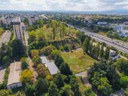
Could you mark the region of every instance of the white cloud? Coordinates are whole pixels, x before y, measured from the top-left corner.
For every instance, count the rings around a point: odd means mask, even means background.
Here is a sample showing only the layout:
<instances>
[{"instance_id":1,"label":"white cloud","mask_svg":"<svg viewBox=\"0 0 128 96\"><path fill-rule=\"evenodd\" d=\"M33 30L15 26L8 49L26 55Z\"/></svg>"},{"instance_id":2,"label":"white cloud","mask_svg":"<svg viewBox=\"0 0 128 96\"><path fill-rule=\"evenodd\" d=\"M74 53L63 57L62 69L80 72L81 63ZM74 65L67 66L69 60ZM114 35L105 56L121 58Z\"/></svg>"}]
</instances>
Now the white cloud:
<instances>
[{"instance_id":1,"label":"white cloud","mask_svg":"<svg viewBox=\"0 0 128 96\"><path fill-rule=\"evenodd\" d=\"M125 7L120 5L124 5L126 2L128 6L128 0L0 0L0 9L3 10L44 10L48 11L50 10L57 11L62 11L60 10L65 11L102 11L113 10L117 8L117 6L122 6L119 8L121 8Z\"/></svg>"}]
</instances>

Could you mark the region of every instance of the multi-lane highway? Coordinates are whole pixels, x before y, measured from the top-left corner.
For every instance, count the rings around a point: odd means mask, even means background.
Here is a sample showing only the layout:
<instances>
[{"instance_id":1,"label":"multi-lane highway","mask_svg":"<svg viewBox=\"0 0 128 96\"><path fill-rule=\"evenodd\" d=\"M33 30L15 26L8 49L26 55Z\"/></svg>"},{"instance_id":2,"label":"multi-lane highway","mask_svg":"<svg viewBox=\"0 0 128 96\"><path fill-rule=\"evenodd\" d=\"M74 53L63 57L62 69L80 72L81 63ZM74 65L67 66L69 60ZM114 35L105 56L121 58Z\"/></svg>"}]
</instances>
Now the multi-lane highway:
<instances>
[{"instance_id":1,"label":"multi-lane highway","mask_svg":"<svg viewBox=\"0 0 128 96\"><path fill-rule=\"evenodd\" d=\"M0 39L0 47L1 47L3 43L8 43L11 37L11 32L7 30L8 31L4 32Z\"/></svg>"},{"instance_id":2,"label":"multi-lane highway","mask_svg":"<svg viewBox=\"0 0 128 96\"><path fill-rule=\"evenodd\" d=\"M124 53L128 53L128 45L124 42L115 40L102 35L95 33L89 31L83 28L73 27L75 26L69 25L68 26L75 28L80 31L82 32L86 32L84 33L97 41L106 43L107 45L111 46Z\"/></svg>"}]
</instances>

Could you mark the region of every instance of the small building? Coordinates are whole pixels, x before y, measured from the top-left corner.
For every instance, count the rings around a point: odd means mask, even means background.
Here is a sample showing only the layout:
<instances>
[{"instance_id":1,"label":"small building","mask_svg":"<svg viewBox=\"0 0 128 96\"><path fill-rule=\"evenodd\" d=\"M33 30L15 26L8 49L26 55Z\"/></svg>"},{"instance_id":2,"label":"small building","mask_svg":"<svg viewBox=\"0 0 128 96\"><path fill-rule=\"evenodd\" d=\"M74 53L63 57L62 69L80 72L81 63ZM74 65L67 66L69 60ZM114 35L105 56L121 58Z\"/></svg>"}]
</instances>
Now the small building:
<instances>
[{"instance_id":1,"label":"small building","mask_svg":"<svg viewBox=\"0 0 128 96\"><path fill-rule=\"evenodd\" d=\"M29 25L32 25L36 22L35 17L36 16L28 16L28 19Z\"/></svg>"},{"instance_id":2,"label":"small building","mask_svg":"<svg viewBox=\"0 0 128 96\"><path fill-rule=\"evenodd\" d=\"M0 69L0 84L2 84L4 80L5 70L7 69Z\"/></svg>"},{"instance_id":3,"label":"small building","mask_svg":"<svg viewBox=\"0 0 128 96\"><path fill-rule=\"evenodd\" d=\"M59 70L56 65L54 61L51 61L45 64L45 65L49 70L51 75L55 75L55 74L59 73Z\"/></svg>"},{"instance_id":4,"label":"small building","mask_svg":"<svg viewBox=\"0 0 128 96\"><path fill-rule=\"evenodd\" d=\"M22 86L22 82L20 81L21 67L21 63L19 62L13 62L15 63L11 63L10 66L10 71L8 80L7 89L12 89L17 88Z\"/></svg>"},{"instance_id":5,"label":"small building","mask_svg":"<svg viewBox=\"0 0 128 96\"><path fill-rule=\"evenodd\" d=\"M45 64L49 62L49 60L45 57L47 56L43 56L39 57L41 58L43 64Z\"/></svg>"},{"instance_id":6,"label":"small building","mask_svg":"<svg viewBox=\"0 0 128 96\"><path fill-rule=\"evenodd\" d=\"M97 22L98 25L102 25L105 26L109 24L106 22Z\"/></svg>"},{"instance_id":7,"label":"small building","mask_svg":"<svg viewBox=\"0 0 128 96\"><path fill-rule=\"evenodd\" d=\"M55 75L55 74L59 73L59 70L56 65L54 61L52 60L48 60L46 56L42 56L40 57L42 61L42 62L48 69L51 75Z\"/></svg>"},{"instance_id":8,"label":"small building","mask_svg":"<svg viewBox=\"0 0 128 96\"><path fill-rule=\"evenodd\" d=\"M109 55L110 59L114 61L118 60L120 57L116 51L112 50L110 50Z\"/></svg>"}]
</instances>

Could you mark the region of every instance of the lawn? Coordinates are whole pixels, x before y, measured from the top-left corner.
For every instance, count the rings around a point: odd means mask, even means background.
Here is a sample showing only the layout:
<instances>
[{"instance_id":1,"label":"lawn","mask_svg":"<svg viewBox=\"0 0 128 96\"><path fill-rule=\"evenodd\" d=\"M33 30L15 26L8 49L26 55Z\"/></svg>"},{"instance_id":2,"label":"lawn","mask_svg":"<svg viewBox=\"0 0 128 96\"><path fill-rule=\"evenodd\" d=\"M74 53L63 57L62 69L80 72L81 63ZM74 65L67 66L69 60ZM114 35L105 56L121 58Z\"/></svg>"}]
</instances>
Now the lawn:
<instances>
[{"instance_id":1,"label":"lawn","mask_svg":"<svg viewBox=\"0 0 128 96\"><path fill-rule=\"evenodd\" d=\"M92 58L88 55L86 53L85 56L82 49L78 49L80 50L76 50L72 52L63 52L62 55L63 58L66 63L68 63L71 69L74 73L77 73L82 72L86 70L91 66L95 63L93 62L98 62L96 60Z\"/></svg>"},{"instance_id":2,"label":"lawn","mask_svg":"<svg viewBox=\"0 0 128 96\"><path fill-rule=\"evenodd\" d=\"M107 36L107 33L105 32L98 32L98 34L105 36Z\"/></svg>"}]
</instances>

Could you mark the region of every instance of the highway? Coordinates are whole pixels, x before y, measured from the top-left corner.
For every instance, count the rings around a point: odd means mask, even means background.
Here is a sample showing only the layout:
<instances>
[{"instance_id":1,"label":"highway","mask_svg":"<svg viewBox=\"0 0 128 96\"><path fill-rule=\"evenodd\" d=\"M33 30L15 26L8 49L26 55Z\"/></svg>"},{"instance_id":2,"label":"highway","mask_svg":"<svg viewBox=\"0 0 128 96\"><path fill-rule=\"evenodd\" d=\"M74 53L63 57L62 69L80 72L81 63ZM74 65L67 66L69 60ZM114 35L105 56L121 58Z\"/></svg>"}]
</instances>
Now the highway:
<instances>
[{"instance_id":1,"label":"highway","mask_svg":"<svg viewBox=\"0 0 128 96\"><path fill-rule=\"evenodd\" d=\"M11 37L11 32L7 30L7 31L3 33L0 39L0 47L1 47L3 43L8 43Z\"/></svg>"},{"instance_id":2,"label":"highway","mask_svg":"<svg viewBox=\"0 0 128 96\"><path fill-rule=\"evenodd\" d=\"M68 24L69 27L75 28L80 31L83 32L85 32L85 34L99 42L101 42L105 43L109 46L113 47L120 51L124 53L128 53L128 45L122 41L118 41L107 37L93 32L91 32L83 28L74 27L74 26Z\"/></svg>"}]
</instances>

